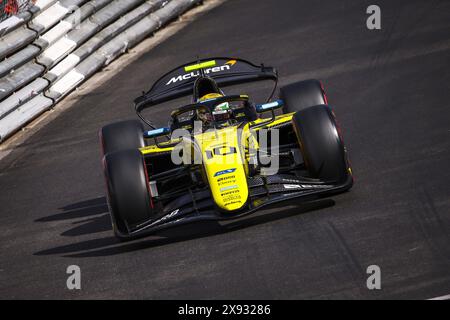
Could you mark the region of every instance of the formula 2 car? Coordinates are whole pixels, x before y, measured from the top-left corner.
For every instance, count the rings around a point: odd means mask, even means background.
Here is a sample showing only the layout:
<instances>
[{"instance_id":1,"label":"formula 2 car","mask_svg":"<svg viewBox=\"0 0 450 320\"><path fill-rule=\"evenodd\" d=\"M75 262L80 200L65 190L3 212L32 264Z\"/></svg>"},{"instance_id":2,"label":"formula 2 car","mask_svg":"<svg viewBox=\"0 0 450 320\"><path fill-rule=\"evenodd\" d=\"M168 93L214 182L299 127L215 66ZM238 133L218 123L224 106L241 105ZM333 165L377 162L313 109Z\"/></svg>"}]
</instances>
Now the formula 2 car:
<instances>
[{"instance_id":1,"label":"formula 2 car","mask_svg":"<svg viewBox=\"0 0 450 320\"><path fill-rule=\"evenodd\" d=\"M113 228L116 236L121 239L131 239L150 234L162 229L203 220L225 220L239 218L269 205L295 199L303 201L344 192L352 187L353 179L344 144L332 110L329 106L322 84L316 80L307 80L288 85L279 89L279 99L274 101L279 76L274 68L256 65L244 60L232 58L212 58L183 65L171 71L157 80L150 90L135 100L136 111L141 120L124 121L104 126L100 132L108 201ZM274 80L274 89L266 103L254 104L246 94L227 95L222 91L222 87L259 80ZM173 110L167 127L157 128L141 113L144 109L188 95L193 95L192 103Z\"/></svg>"}]
</instances>

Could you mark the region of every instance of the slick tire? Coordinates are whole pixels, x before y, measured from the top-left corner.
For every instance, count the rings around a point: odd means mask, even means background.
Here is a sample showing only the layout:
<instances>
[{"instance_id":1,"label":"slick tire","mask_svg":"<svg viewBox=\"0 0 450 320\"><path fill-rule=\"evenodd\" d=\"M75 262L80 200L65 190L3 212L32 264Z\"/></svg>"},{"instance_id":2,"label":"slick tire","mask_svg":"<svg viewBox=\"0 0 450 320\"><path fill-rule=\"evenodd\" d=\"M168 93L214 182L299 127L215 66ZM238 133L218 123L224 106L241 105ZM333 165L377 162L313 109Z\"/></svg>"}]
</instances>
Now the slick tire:
<instances>
[{"instance_id":1,"label":"slick tire","mask_svg":"<svg viewBox=\"0 0 450 320\"><path fill-rule=\"evenodd\" d=\"M108 125L102 128L100 132L100 138L103 150L104 155L115 152L123 150L132 149L137 149L145 147L145 142L143 137L144 129L142 123L138 121L134 120L129 120L115 123Z\"/></svg>"},{"instance_id":2,"label":"slick tire","mask_svg":"<svg viewBox=\"0 0 450 320\"><path fill-rule=\"evenodd\" d=\"M104 170L107 188L108 202L114 231L117 237L123 238L129 235L130 231L138 225L154 217L153 204L150 195L146 169L143 157L140 151L136 149L130 149L107 154L104 158Z\"/></svg>"},{"instance_id":3,"label":"slick tire","mask_svg":"<svg viewBox=\"0 0 450 320\"><path fill-rule=\"evenodd\" d=\"M323 105L327 104L326 96L322 85L320 81L316 80L306 80L304 81L298 82L285 86L280 89L280 98L284 101L284 105L283 109L284 113L291 113L303 110L309 107L319 105Z\"/></svg>"},{"instance_id":4,"label":"slick tire","mask_svg":"<svg viewBox=\"0 0 450 320\"><path fill-rule=\"evenodd\" d=\"M344 182L350 173L344 144L339 133L334 115L330 107L326 105L317 105L297 112L293 118L293 127L298 139L306 167L310 175L313 177L329 183L340 183Z\"/></svg>"}]
</instances>

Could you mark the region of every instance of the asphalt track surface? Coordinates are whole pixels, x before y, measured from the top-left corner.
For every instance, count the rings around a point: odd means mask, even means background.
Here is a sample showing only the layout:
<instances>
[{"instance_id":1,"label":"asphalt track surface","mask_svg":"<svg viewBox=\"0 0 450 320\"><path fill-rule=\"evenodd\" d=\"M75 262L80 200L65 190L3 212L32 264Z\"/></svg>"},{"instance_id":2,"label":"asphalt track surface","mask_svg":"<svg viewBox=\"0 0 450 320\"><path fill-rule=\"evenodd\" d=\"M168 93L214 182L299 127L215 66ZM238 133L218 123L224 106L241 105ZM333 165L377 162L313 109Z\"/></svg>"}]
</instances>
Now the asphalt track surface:
<instances>
[{"instance_id":1,"label":"asphalt track surface","mask_svg":"<svg viewBox=\"0 0 450 320\"><path fill-rule=\"evenodd\" d=\"M450 91L450 1L376 1L382 10L382 30L370 31L366 28L366 11L369 1L298 1L229 0L191 24L116 75L113 79L82 98L72 107L27 140L25 145L0 162L0 298L36 298L251 299L360 299L401 298L424 299L450 294L450 110L449 105ZM355 186L350 192L308 205L296 205L272 210L223 229L212 222L129 243L118 243L112 235L105 199L97 131L102 125L122 119L134 118L131 101L160 75L179 64L195 59L196 55L207 56L236 56L278 67L282 84L314 77L324 82L344 132L356 178ZM82 291L66 290L66 267L77 264L82 269ZM369 291L366 287L368 265L379 265L382 272L382 290ZM158 125L164 125L169 113L167 105L150 110L149 115ZM254 100L262 99L266 91L255 86Z\"/></svg>"}]
</instances>

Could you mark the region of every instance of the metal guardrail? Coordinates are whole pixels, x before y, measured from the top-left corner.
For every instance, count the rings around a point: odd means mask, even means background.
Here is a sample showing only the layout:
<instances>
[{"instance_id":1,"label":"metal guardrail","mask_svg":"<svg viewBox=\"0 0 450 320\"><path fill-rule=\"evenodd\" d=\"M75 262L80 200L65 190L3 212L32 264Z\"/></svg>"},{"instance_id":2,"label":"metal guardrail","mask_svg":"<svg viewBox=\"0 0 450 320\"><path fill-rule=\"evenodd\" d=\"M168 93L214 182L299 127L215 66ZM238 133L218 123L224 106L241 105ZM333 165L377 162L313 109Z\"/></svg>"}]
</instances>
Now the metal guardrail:
<instances>
[{"instance_id":1,"label":"metal guardrail","mask_svg":"<svg viewBox=\"0 0 450 320\"><path fill-rule=\"evenodd\" d=\"M35 4L27 10L9 18L0 23L0 143L59 101L84 81L132 47L175 18L203 0L72 0L36 0Z\"/></svg>"}]
</instances>

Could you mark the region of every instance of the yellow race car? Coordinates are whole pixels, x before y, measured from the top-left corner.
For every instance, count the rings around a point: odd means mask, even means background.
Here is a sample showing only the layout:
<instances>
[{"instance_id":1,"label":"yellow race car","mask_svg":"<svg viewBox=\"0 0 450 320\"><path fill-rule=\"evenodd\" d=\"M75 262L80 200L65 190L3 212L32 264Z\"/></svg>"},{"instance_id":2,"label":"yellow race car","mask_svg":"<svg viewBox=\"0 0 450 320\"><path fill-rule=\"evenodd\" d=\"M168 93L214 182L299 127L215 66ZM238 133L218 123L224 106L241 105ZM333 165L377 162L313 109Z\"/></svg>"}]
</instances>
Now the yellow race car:
<instances>
[{"instance_id":1,"label":"yellow race car","mask_svg":"<svg viewBox=\"0 0 450 320\"><path fill-rule=\"evenodd\" d=\"M353 186L352 173L343 141L332 110L329 106L322 84L316 80L302 81L280 88L278 100L273 100L278 82L278 74L274 68L255 65L245 60L232 58L214 58L186 64L171 71L159 79L148 92L135 100L136 110L141 121L124 121L108 125L101 129L100 136L104 155L103 161L109 207L114 232L118 238L126 240L150 234L162 229L203 220L224 220L240 218L266 206L295 199L302 201L346 191ZM222 87L259 80L273 80L275 84L267 103L254 104L246 94L226 95ZM168 127L157 128L143 116L142 111L153 106L188 95L193 96L192 103L172 111Z\"/></svg>"}]
</instances>

